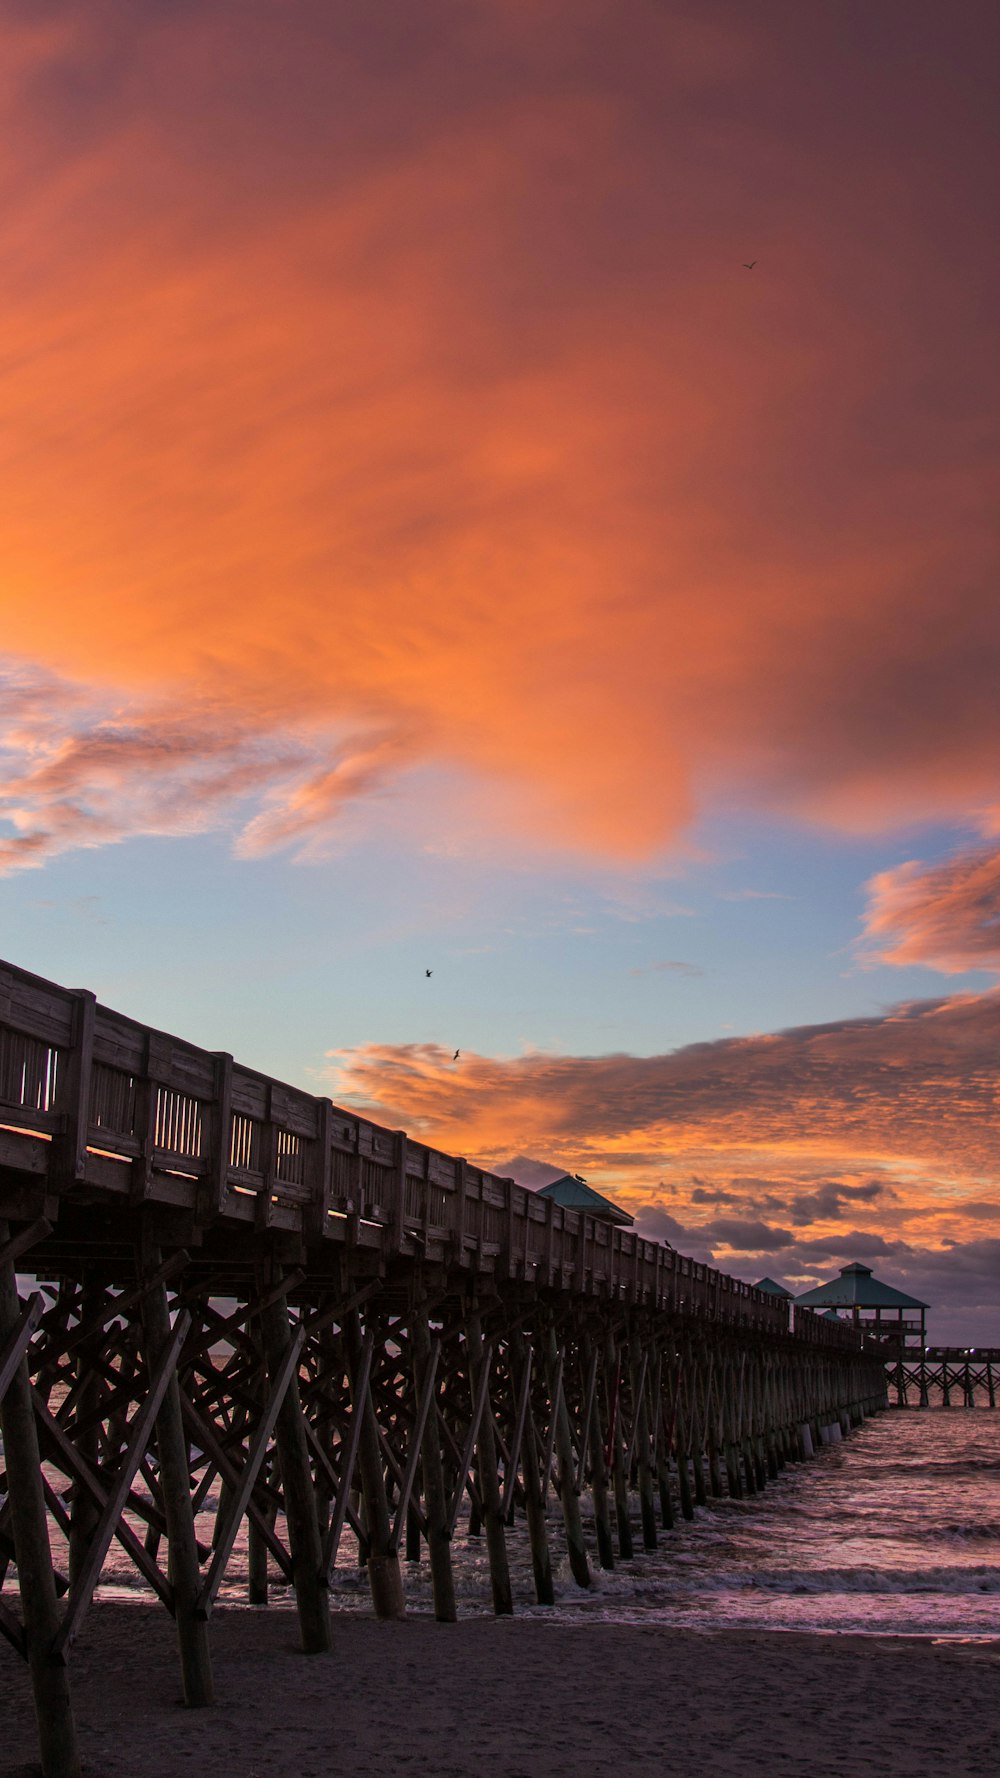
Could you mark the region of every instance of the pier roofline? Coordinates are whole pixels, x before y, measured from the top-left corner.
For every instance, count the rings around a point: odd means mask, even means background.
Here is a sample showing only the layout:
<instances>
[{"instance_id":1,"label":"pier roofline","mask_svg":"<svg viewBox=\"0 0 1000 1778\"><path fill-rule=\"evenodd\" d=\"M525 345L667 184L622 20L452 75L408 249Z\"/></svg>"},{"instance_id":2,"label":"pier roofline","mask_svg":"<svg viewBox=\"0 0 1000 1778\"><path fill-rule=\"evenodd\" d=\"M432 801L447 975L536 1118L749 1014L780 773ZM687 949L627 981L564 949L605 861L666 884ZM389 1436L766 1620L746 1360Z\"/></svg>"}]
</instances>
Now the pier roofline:
<instances>
[{"instance_id":1,"label":"pier roofline","mask_svg":"<svg viewBox=\"0 0 1000 1778\"><path fill-rule=\"evenodd\" d=\"M331 1651L330 1593L344 1536L353 1537L379 1618L406 1614L401 1554L429 1563L435 1618L456 1618L451 1546L461 1518L485 1542L494 1612L509 1616L515 1605L506 1537L518 1516L526 1525L535 1600L550 1606L562 1554L580 1588L620 1560L631 1562L712 1497L748 1495L888 1405L882 1349L865 1334L782 1300L596 1214L564 1205L306 1092L100 1006L94 997L0 964L0 1581L0 1655L29 1665L44 1778L81 1778L68 1664L113 1539L174 1620L185 1704L214 1701L209 1622L239 1536L245 1538L247 1599L263 1607L276 1570L293 1590L304 1652ZM17 1274L35 1281L22 1298Z\"/></svg>"}]
</instances>

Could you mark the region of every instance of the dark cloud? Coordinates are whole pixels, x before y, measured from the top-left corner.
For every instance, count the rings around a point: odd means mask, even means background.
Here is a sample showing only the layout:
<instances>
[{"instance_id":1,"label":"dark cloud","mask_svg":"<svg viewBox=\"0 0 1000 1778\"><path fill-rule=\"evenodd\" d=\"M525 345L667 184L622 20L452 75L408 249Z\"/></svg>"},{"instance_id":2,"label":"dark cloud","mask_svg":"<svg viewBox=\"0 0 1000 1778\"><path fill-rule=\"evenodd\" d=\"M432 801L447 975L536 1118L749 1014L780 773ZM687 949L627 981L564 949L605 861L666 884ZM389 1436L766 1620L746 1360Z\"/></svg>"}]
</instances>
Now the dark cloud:
<instances>
[{"instance_id":1,"label":"dark cloud","mask_svg":"<svg viewBox=\"0 0 1000 1778\"><path fill-rule=\"evenodd\" d=\"M891 1198L896 1195L891 1186L881 1180L872 1180L860 1185L852 1185L831 1181L810 1192L793 1197L788 1205L791 1218L796 1224L805 1225L818 1221L837 1219L845 1208L856 1202L872 1202L879 1199Z\"/></svg>"},{"instance_id":2,"label":"dark cloud","mask_svg":"<svg viewBox=\"0 0 1000 1778\"><path fill-rule=\"evenodd\" d=\"M803 1263L824 1258L863 1261L870 1257L910 1253L913 1249L904 1241L885 1237L873 1231L853 1230L845 1233L794 1241L794 1257Z\"/></svg>"},{"instance_id":3,"label":"dark cloud","mask_svg":"<svg viewBox=\"0 0 1000 1778\"><path fill-rule=\"evenodd\" d=\"M776 1252L788 1247L795 1238L789 1229L774 1228L759 1220L743 1220L736 1218L719 1218L705 1225L703 1231L714 1242L720 1242L734 1249L744 1252Z\"/></svg>"}]
</instances>

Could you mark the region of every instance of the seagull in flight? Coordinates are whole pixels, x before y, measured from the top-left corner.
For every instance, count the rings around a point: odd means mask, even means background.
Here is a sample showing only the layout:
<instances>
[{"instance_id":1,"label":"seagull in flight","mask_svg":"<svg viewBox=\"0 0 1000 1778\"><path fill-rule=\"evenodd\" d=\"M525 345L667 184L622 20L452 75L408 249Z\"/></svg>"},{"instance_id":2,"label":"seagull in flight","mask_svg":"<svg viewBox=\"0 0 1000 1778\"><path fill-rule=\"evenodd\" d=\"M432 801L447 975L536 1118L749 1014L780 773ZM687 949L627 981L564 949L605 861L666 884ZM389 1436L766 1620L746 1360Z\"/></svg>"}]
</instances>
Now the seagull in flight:
<instances>
[{"instance_id":1,"label":"seagull in flight","mask_svg":"<svg viewBox=\"0 0 1000 1778\"><path fill-rule=\"evenodd\" d=\"M743 262L744 268L753 270L757 263L756 259L752 262Z\"/></svg>"},{"instance_id":2,"label":"seagull in flight","mask_svg":"<svg viewBox=\"0 0 1000 1778\"><path fill-rule=\"evenodd\" d=\"M431 969L427 968L425 971L425 977L430 978L434 972Z\"/></svg>"},{"instance_id":3,"label":"seagull in flight","mask_svg":"<svg viewBox=\"0 0 1000 1778\"><path fill-rule=\"evenodd\" d=\"M460 1056L460 1050L456 1049L453 1056L453 1062L458 1060Z\"/></svg>"}]
</instances>

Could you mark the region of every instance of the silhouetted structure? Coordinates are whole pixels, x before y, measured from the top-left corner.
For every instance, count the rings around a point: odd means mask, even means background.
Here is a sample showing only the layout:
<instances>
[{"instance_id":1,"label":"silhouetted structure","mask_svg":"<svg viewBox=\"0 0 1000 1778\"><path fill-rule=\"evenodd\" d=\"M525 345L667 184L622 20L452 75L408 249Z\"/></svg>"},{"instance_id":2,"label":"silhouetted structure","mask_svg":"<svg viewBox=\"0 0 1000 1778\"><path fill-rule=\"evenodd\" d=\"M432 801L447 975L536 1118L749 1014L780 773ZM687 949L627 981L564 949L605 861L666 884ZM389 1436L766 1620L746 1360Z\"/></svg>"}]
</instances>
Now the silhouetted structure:
<instances>
[{"instance_id":1,"label":"silhouetted structure","mask_svg":"<svg viewBox=\"0 0 1000 1778\"><path fill-rule=\"evenodd\" d=\"M913 1347L922 1352L926 1336L925 1320L927 1304L875 1278L870 1268L855 1262L842 1268L839 1277L802 1294L795 1299L799 1306L829 1309L850 1318L852 1324L887 1347L897 1350Z\"/></svg>"},{"instance_id":2,"label":"silhouetted structure","mask_svg":"<svg viewBox=\"0 0 1000 1778\"><path fill-rule=\"evenodd\" d=\"M436 1617L456 1617L450 1544L462 1513L487 1546L495 1612L513 1611L506 1528L525 1517L537 1601L553 1603L552 1537L561 1535L577 1584L656 1539L709 1495L756 1493L784 1466L887 1403L881 1352L859 1332L793 1309L780 1300L592 1213L574 1210L334 1105L97 1005L94 998L0 964L0 1415L5 1453L0 1504L0 1580L15 1565L21 1615L8 1588L0 1604L0 1636L30 1665L45 1778L80 1778L66 1663L115 1538L176 1624L184 1698L192 1706L213 1700L208 1623L241 1526L247 1524L249 1600L267 1603L270 1565L293 1586L305 1652L330 1649L329 1581L346 1528L356 1540L378 1616L405 1612L400 1556L429 1560ZM18 1267L40 1281L26 1301L17 1294ZM585 1536L579 1496L592 1498L593 1538Z\"/></svg>"}]
</instances>

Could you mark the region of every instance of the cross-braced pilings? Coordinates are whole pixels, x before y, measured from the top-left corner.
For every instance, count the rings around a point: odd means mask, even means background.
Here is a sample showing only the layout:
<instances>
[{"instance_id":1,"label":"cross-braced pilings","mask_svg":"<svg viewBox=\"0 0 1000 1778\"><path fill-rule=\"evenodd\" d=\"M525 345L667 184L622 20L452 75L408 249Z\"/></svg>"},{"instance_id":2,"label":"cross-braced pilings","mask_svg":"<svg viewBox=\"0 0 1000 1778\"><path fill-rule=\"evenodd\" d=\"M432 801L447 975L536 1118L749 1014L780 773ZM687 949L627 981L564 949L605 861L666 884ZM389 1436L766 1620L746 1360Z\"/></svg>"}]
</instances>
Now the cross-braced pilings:
<instances>
[{"instance_id":1,"label":"cross-braced pilings","mask_svg":"<svg viewBox=\"0 0 1000 1778\"><path fill-rule=\"evenodd\" d=\"M927 1346L916 1350L900 1347L886 1355L886 1377L890 1403L899 1408L928 1407L996 1408L1000 1384L1000 1347L960 1348Z\"/></svg>"},{"instance_id":2,"label":"cross-braced pilings","mask_svg":"<svg viewBox=\"0 0 1000 1778\"><path fill-rule=\"evenodd\" d=\"M304 1650L330 1649L329 1584L344 1534L354 1538L379 1616L405 1612L402 1554L428 1559L436 1618L456 1618L452 1539L466 1521L486 1543L494 1611L513 1611L508 1530L518 1519L527 1529L536 1600L553 1602L553 1570L565 1558L577 1583L656 1542L712 1495L757 1493L782 1467L886 1404L882 1355L857 1335L616 1227L564 1209L489 1173L96 1006L91 997L0 968L0 1394L5 1466L0 1509L0 1632L31 1667L46 1778L79 1771L66 1664L113 1544L174 1618L186 1702L211 1702L210 1618L239 1537L246 1537L247 1599L262 1606L277 1573L293 1588ZM19 1295L16 1274L35 1281Z\"/></svg>"}]
</instances>

